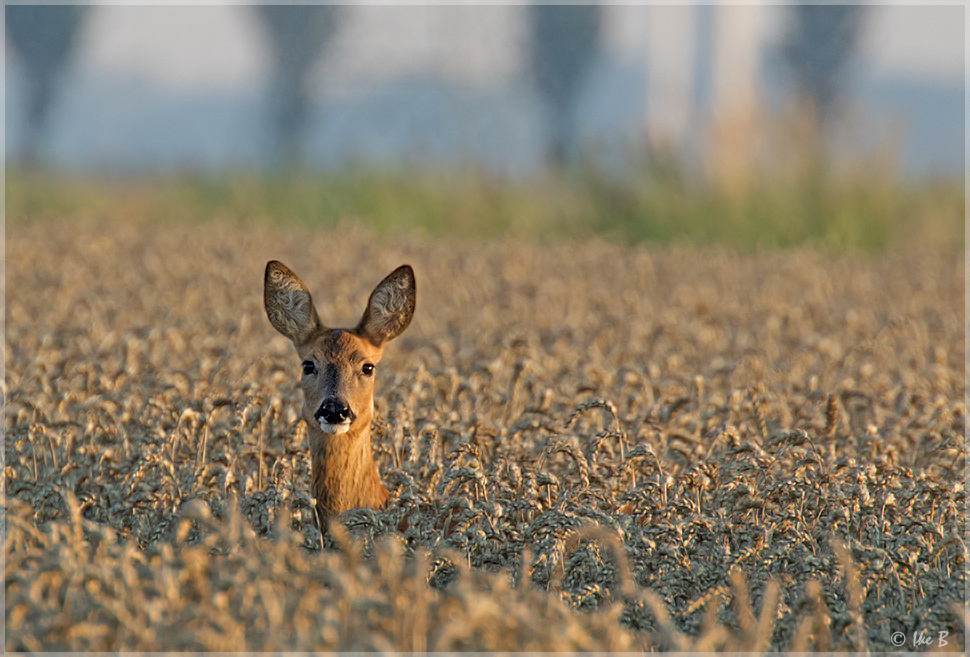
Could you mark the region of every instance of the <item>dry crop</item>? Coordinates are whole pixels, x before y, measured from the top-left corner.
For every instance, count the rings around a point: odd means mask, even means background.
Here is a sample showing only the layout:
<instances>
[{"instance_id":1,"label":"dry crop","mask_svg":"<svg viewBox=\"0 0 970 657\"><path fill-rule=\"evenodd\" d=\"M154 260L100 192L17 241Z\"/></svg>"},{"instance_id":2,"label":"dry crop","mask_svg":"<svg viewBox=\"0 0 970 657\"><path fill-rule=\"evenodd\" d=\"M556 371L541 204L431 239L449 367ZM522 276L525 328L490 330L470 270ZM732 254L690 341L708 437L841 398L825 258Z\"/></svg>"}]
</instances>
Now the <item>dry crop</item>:
<instances>
[{"instance_id":1,"label":"dry crop","mask_svg":"<svg viewBox=\"0 0 970 657\"><path fill-rule=\"evenodd\" d=\"M6 646L7 650L826 650L892 650L895 631L912 647L914 632L963 650L966 571L964 473L964 262L962 257L828 256L799 251L747 254L709 249L634 250L598 243L539 246L377 238L352 229L319 232L248 227L227 223L161 228L116 221L78 224L48 220L15 227L7 233L5 458ZM312 520L304 426L297 422L299 365L290 345L270 328L261 305L262 269L274 257L302 273L326 322L354 323L372 286L396 265L409 261L418 273L418 310L412 327L389 348L379 372L375 449L391 498L388 509L347 512L323 547Z\"/></svg>"}]
</instances>

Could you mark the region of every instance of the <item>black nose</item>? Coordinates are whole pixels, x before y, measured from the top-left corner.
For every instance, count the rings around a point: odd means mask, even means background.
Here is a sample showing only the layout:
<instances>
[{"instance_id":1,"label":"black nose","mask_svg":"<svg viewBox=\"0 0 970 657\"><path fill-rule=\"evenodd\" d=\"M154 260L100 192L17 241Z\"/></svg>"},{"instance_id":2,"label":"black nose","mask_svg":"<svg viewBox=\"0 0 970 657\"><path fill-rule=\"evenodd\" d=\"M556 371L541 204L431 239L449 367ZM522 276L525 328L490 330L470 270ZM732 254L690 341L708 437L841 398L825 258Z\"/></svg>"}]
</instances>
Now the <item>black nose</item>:
<instances>
[{"instance_id":1,"label":"black nose","mask_svg":"<svg viewBox=\"0 0 970 657\"><path fill-rule=\"evenodd\" d=\"M353 414L347 405L336 399L331 398L324 401L321 406L315 414L317 420L321 419L328 424L339 424L351 419Z\"/></svg>"}]
</instances>

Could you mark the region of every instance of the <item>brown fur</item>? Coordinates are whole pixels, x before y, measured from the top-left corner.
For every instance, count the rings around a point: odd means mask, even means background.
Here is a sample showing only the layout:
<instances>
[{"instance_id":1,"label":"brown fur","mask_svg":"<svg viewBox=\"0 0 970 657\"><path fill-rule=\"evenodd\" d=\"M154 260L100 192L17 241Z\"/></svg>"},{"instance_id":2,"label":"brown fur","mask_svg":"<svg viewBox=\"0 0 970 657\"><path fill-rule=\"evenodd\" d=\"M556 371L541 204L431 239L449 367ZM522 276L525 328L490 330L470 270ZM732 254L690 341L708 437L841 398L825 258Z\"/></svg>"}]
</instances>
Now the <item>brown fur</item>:
<instances>
[{"instance_id":1,"label":"brown fur","mask_svg":"<svg viewBox=\"0 0 970 657\"><path fill-rule=\"evenodd\" d=\"M358 376L361 363L368 362L376 365L382 356L383 346L378 348L350 331L325 329L297 351L302 361L311 359L334 366L337 370L337 393L346 400L356 417L347 433L332 435L321 430L313 415L326 395L324 389L327 383L324 376L305 378L303 386L304 398L302 417L307 421L309 442L313 464L313 487L318 507L323 518L334 516L353 508L377 508L387 500L388 493L380 482L377 468L373 460L370 438L370 425L373 418L374 377Z\"/></svg>"},{"instance_id":2,"label":"brown fur","mask_svg":"<svg viewBox=\"0 0 970 657\"><path fill-rule=\"evenodd\" d=\"M267 264L264 286L264 299L267 315L274 327L293 341L302 362L313 362L315 373L302 376L303 402L301 415L308 427L308 439L312 460L312 485L321 522L354 508L378 508L386 502L389 494L380 481L370 442L370 425L373 418L373 398L375 375L363 372L365 364L378 365L386 343L401 333L410 324L415 305L415 286L413 272L409 266L400 267L382 281L372 293L360 322L354 329L330 329L321 324L306 287L294 273L276 260ZM338 399L350 409L352 420L345 433L328 433L322 429L315 414L326 399Z\"/></svg>"}]
</instances>

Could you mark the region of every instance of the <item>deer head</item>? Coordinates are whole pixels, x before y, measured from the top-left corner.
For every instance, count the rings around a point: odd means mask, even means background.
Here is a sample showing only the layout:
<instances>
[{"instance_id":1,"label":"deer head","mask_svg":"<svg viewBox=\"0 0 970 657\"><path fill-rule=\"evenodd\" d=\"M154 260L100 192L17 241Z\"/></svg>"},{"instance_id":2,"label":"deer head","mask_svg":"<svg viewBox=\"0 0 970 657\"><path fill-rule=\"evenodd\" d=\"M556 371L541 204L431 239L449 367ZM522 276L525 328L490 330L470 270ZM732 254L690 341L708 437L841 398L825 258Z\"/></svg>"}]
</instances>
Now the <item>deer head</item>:
<instances>
[{"instance_id":1,"label":"deer head","mask_svg":"<svg viewBox=\"0 0 970 657\"><path fill-rule=\"evenodd\" d=\"M370 425L374 411L373 396L376 370L387 342L401 334L412 321L416 300L416 285L412 268L407 265L400 266L378 284L371 294L361 320L354 328L327 328L321 322L306 285L286 266L275 260L267 264L264 281L264 301L267 315L274 328L292 341L301 360L302 418L306 421L314 469L313 476L318 508L324 517L336 515L350 508L380 506L387 499L387 491L380 483L370 444Z\"/></svg>"}]
</instances>

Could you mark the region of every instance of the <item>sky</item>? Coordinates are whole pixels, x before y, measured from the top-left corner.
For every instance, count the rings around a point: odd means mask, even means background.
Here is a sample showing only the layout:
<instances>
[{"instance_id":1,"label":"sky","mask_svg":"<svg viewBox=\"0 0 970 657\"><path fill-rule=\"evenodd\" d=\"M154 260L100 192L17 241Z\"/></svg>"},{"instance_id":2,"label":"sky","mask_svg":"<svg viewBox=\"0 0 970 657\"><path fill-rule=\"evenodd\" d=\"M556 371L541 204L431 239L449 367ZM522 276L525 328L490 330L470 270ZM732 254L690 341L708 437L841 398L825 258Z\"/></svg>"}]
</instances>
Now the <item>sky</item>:
<instances>
[{"instance_id":1,"label":"sky","mask_svg":"<svg viewBox=\"0 0 970 657\"><path fill-rule=\"evenodd\" d=\"M199 6L134 6L104 5L92 16L80 60L92 70L142 77L177 88L219 87L244 90L253 79L266 75L265 59L269 51L259 25L246 7L221 5ZM338 49L369 52L367 57L343 64L348 76L398 73L434 60L454 46L463 44L470 57L459 57L478 79L512 74L516 69L514 49L525 33L517 24L514 7L503 13L489 7L358 6ZM964 78L964 23L962 6L896 6L878 6L861 52L876 72L951 81ZM620 49L634 50L648 32L650 7L616 7L617 18L607 28ZM766 40L776 41L784 29L780 12L770 12L765 21ZM649 34L652 39L667 39L661 49L676 49L677 31L661 30ZM403 21L415 29L411 35L401 36L399 27ZM449 31L462 34L463 38L434 38Z\"/></svg>"},{"instance_id":2,"label":"sky","mask_svg":"<svg viewBox=\"0 0 970 657\"><path fill-rule=\"evenodd\" d=\"M542 142L542 111L525 91L530 81L522 56L528 37L521 7L467 6L357 6L348 7L344 24L317 67L318 96L330 115L315 117L318 126L309 144L333 163L423 149L432 156L453 149L446 141L448 135L465 151L489 150L486 161L516 160L526 169L535 161L524 153ZM264 145L238 137L258 130L269 74L269 45L253 11L248 7L229 4L201 6L98 5L91 13L56 114L61 121L51 136L50 155L64 165L144 162L166 168L184 162L215 166L258 159ZM964 81L964 6L875 6L860 49L861 89L879 115L903 112L922 142L906 145L918 167L934 169L933 151L954 143L954 118L965 110L954 106ZM696 33L696 6L648 6L610 6L603 22L607 56L597 66L581 110L590 139L624 141L640 127L604 136L609 129L643 122L647 114L654 123L682 133L696 128L684 107L692 88L691 42ZM7 151L16 150L20 70L6 46ZM777 45L785 29L783 7L766 7L759 20L766 48ZM956 151L945 153L945 169L963 161ZM427 81L432 78L463 91L445 90Z\"/></svg>"}]
</instances>

